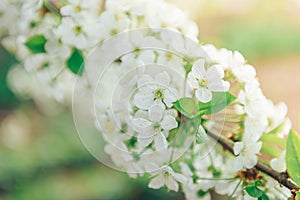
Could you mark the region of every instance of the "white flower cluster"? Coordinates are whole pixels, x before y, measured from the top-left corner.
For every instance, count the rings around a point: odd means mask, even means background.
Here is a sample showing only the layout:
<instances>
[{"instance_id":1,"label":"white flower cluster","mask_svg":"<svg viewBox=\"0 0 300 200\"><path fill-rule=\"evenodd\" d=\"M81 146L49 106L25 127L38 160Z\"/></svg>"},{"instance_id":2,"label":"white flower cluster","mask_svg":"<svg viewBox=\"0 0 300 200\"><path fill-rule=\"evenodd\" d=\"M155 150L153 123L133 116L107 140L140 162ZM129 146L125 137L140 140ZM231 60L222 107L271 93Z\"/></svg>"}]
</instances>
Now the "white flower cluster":
<instances>
[{"instance_id":1,"label":"white flower cluster","mask_svg":"<svg viewBox=\"0 0 300 200\"><path fill-rule=\"evenodd\" d=\"M94 0L87 1L79 0L69 0L65 2L30 0L3 0L0 4L0 16L2 43L6 48L15 54L24 65L27 71L34 73L49 94L62 102L70 101L74 82L77 78L84 83L79 89L81 97L94 98L96 110L97 129L102 133L105 144L104 151L110 156L115 168L126 171L132 179L138 176L150 175L149 187L156 189L166 186L170 190L178 191L180 187L188 199L213 199L212 189L217 194L239 199L242 195L246 199L252 199L244 190L245 185L259 184L260 190L273 199L282 199L282 195L268 189L269 186L280 187L262 173L258 175L254 168L259 160L270 163L270 167L281 172L287 167L282 165L285 155L281 146L270 151L265 144L270 145L274 141L283 140L291 128L290 120L286 118L287 108L284 103L275 105L263 95L253 67L247 63L241 54L224 49L217 50L213 45L200 45L197 40L198 30L195 23L189 20L185 14L175 7L160 0L110 0L106 1ZM234 157L217 145L214 137L219 137L233 142ZM94 91L93 96L89 96L87 91ZM9 25L17 21L15 28ZM138 28L149 28L131 31ZM288 190L284 195L290 195Z\"/></svg>"},{"instance_id":2,"label":"white flower cluster","mask_svg":"<svg viewBox=\"0 0 300 200\"><path fill-rule=\"evenodd\" d=\"M72 66L68 66L68 62L75 53L79 52L84 59L93 48L100 42L121 32L139 28L149 27L154 28L166 28L182 32L197 41L198 33L197 24L187 19L186 14L174 6L166 3L162 0L149 1L147 0L110 0L106 1L102 0L91 0L87 1L79 0L69 0L64 2L48 0L45 1L41 0L5 0L0 2L0 34L2 45L14 54L24 65L27 71L35 73L39 81L48 95L54 97L61 102L70 102L71 99L72 89L76 76L72 72ZM30 37L35 39L28 44ZM26 46L26 41L29 46L29 50ZM75 69L75 74L79 71ZM71 71L67 69L71 67Z\"/></svg>"}]
</instances>

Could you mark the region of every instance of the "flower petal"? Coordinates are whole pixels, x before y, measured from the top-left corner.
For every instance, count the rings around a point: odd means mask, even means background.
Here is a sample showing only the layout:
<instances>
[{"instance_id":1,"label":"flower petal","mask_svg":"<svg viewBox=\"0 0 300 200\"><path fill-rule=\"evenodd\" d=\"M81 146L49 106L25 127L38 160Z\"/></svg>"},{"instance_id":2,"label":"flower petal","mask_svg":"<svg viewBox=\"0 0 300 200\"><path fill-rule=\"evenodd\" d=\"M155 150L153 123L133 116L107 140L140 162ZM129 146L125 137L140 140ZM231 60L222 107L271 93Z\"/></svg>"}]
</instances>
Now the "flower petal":
<instances>
[{"instance_id":1,"label":"flower petal","mask_svg":"<svg viewBox=\"0 0 300 200\"><path fill-rule=\"evenodd\" d=\"M138 141L138 145L139 143L140 147L145 147L149 145L153 140L153 137L151 137L143 135L139 135L137 139Z\"/></svg>"},{"instance_id":2,"label":"flower petal","mask_svg":"<svg viewBox=\"0 0 300 200\"><path fill-rule=\"evenodd\" d=\"M244 163L244 157L241 155L239 156L234 159L233 166L234 171L241 171L239 170L243 169Z\"/></svg>"},{"instance_id":3,"label":"flower petal","mask_svg":"<svg viewBox=\"0 0 300 200\"><path fill-rule=\"evenodd\" d=\"M134 130L141 133L145 133L149 131L148 130L152 123L149 121L145 119L141 118L135 118L132 120L133 128Z\"/></svg>"},{"instance_id":4,"label":"flower petal","mask_svg":"<svg viewBox=\"0 0 300 200\"><path fill-rule=\"evenodd\" d=\"M251 144L248 145L247 148L248 151L254 154L256 154L260 152L262 146L262 142L261 141Z\"/></svg>"},{"instance_id":5,"label":"flower petal","mask_svg":"<svg viewBox=\"0 0 300 200\"><path fill-rule=\"evenodd\" d=\"M138 110L135 114L134 116L135 118L139 118L148 119L148 112L144 110Z\"/></svg>"},{"instance_id":6,"label":"flower petal","mask_svg":"<svg viewBox=\"0 0 300 200\"><path fill-rule=\"evenodd\" d=\"M153 105L149 108L148 115L151 121L154 122L160 122L163 116L164 110L165 110L163 106L159 104L154 104L156 105Z\"/></svg>"},{"instance_id":7,"label":"flower petal","mask_svg":"<svg viewBox=\"0 0 300 200\"><path fill-rule=\"evenodd\" d=\"M228 91L230 87L230 83L226 81L220 80L222 81L214 82L209 82L208 85L207 84L209 90L217 92L221 92Z\"/></svg>"},{"instance_id":8,"label":"flower petal","mask_svg":"<svg viewBox=\"0 0 300 200\"><path fill-rule=\"evenodd\" d=\"M200 101L204 103L206 103L212 100L212 95L211 91L205 88L198 88L195 93L196 98Z\"/></svg>"},{"instance_id":9,"label":"flower petal","mask_svg":"<svg viewBox=\"0 0 300 200\"><path fill-rule=\"evenodd\" d=\"M189 73L188 76L187 81L189 89L190 88L198 88L199 86L199 82L197 81L197 77L196 77L191 73Z\"/></svg>"},{"instance_id":10,"label":"flower petal","mask_svg":"<svg viewBox=\"0 0 300 200\"><path fill-rule=\"evenodd\" d=\"M194 77L197 78L202 78L206 76L206 70L204 65L205 61L202 59L200 59L196 61L192 67L192 70L191 71Z\"/></svg>"},{"instance_id":11,"label":"flower petal","mask_svg":"<svg viewBox=\"0 0 300 200\"><path fill-rule=\"evenodd\" d=\"M165 130L170 130L175 128L179 125L178 124L176 120L173 116L169 115L166 115L163 119L161 123L161 127Z\"/></svg>"},{"instance_id":12,"label":"flower petal","mask_svg":"<svg viewBox=\"0 0 300 200\"><path fill-rule=\"evenodd\" d=\"M165 72L160 73L155 76L155 82L159 84L161 85L159 86L163 86L165 87L169 86L170 82L170 77L168 73L164 71Z\"/></svg>"},{"instance_id":13,"label":"flower petal","mask_svg":"<svg viewBox=\"0 0 300 200\"><path fill-rule=\"evenodd\" d=\"M155 175L161 172L161 167L158 167L160 166L156 164L158 163L150 162L151 163L146 162L145 164L145 168L146 172L152 174L150 175Z\"/></svg>"},{"instance_id":14,"label":"flower petal","mask_svg":"<svg viewBox=\"0 0 300 200\"><path fill-rule=\"evenodd\" d=\"M187 178L183 175L179 173L175 173L171 176L173 176L175 180L181 183L186 183L187 182Z\"/></svg>"},{"instance_id":15,"label":"flower petal","mask_svg":"<svg viewBox=\"0 0 300 200\"><path fill-rule=\"evenodd\" d=\"M256 155L252 156L248 156L245 160L245 166L247 169L251 169L252 168L257 164L257 160L258 160Z\"/></svg>"},{"instance_id":16,"label":"flower petal","mask_svg":"<svg viewBox=\"0 0 300 200\"><path fill-rule=\"evenodd\" d=\"M175 191L176 192L178 191L179 187L178 183L176 182L172 176L169 176L169 177L165 179L165 183L167 187L171 190Z\"/></svg>"},{"instance_id":17,"label":"flower petal","mask_svg":"<svg viewBox=\"0 0 300 200\"><path fill-rule=\"evenodd\" d=\"M165 137L162 133L163 132L159 132L155 137L154 135L155 149L158 151L164 151L166 150L168 145L167 141Z\"/></svg>"},{"instance_id":18,"label":"flower petal","mask_svg":"<svg viewBox=\"0 0 300 200\"><path fill-rule=\"evenodd\" d=\"M178 115L178 112L174 109L169 109L164 111L166 112L163 114L173 116L175 119Z\"/></svg>"},{"instance_id":19,"label":"flower petal","mask_svg":"<svg viewBox=\"0 0 300 200\"><path fill-rule=\"evenodd\" d=\"M158 189L164 186L165 185L165 181L164 176L163 174L159 174L158 176L154 178L149 182L148 187L154 189Z\"/></svg>"},{"instance_id":20,"label":"flower petal","mask_svg":"<svg viewBox=\"0 0 300 200\"><path fill-rule=\"evenodd\" d=\"M240 153L244 147L244 142L237 142L235 143L234 144L234 148L233 148L235 156L236 155L240 154Z\"/></svg>"},{"instance_id":21,"label":"flower petal","mask_svg":"<svg viewBox=\"0 0 300 200\"><path fill-rule=\"evenodd\" d=\"M193 173L188 165L184 162L180 162L179 165L181 169L181 172L185 175L189 177L192 177L193 175Z\"/></svg>"},{"instance_id":22,"label":"flower petal","mask_svg":"<svg viewBox=\"0 0 300 200\"><path fill-rule=\"evenodd\" d=\"M170 107L168 108L172 107L173 104L171 104L177 100L178 93L176 89L168 88L167 88L164 93L164 98L163 100L167 106L168 107Z\"/></svg>"},{"instance_id":23,"label":"flower petal","mask_svg":"<svg viewBox=\"0 0 300 200\"><path fill-rule=\"evenodd\" d=\"M207 70L206 79L210 82L220 81L223 77L224 79L224 71L220 65L214 65L210 67Z\"/></svg>"},{"instance_id":24,"label":"flower petal","mask_svg":"<svg viewBox=\"0 0 300 200\"><path fill-rule=\"evenodd\" d=\"M139 92L140 93L136 93L134 97L134 103L138 108L143 109L149 109L149 107L153 104L154 100L153 95L152 93L147 94Z\"/></svg>"},{"instance_id":25,"label":"flower petal","mask_svg":"<svg viewBox=\"0 0 300 200\"><path fill-rule=\"evenodd\" d=\"M150 83L153 83L154 80L153 79L151 76L146 74L146 75L141 76L138 80L137 85L137 86L140 90L143 86L144 87Z\"/></svg>"},{"instance_id":26,"label":"flower petal","mask_svg":"<svg viewBox=\"0 0 300 200\"><path fill-rule=\"evenodd\" d=\"M138 58L140 60L144 63L153 63L155 59L155 55L153 51L151 50L142 50L139 55Z\"/></svg>"}]
</instances>

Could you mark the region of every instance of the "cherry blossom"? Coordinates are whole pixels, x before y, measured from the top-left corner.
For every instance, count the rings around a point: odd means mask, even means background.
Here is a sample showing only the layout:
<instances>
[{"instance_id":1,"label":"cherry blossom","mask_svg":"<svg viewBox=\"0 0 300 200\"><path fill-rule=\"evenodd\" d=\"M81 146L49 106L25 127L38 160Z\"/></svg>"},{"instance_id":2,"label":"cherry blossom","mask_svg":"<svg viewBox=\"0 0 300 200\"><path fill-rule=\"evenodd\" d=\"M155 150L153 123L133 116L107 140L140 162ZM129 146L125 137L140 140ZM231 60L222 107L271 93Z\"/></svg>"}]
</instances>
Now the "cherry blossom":
<instances>
[{"instance_id":1,"label":"cherry blossom","mask_svg":"<svg viewBox=\"0 0 300 200\"><path fill-rule=\"evenodd\" d=\"M201 59L201 60L196 61L193 66L191 72L188 77L188 80L191 86L191 87L195 89L195 95L198 100L204 103L206 103L212 100L212 92L221 92L228 91L230 86L229 82L222 80L224 77L224 71L220 66L216 65L210 66L206 71L205 66L205 60Z\"/></svg>"}]
</instances>

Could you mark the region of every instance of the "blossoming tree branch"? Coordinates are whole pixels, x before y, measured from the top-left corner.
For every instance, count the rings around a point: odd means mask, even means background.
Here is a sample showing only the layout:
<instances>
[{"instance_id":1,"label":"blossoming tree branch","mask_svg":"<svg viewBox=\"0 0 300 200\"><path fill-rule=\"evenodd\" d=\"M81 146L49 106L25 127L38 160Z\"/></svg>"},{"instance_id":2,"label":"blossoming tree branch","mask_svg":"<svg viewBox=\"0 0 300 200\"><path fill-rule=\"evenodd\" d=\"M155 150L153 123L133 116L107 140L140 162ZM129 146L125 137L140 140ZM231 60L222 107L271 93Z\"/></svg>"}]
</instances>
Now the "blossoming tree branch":
<instances>
[{"instance_id":1,"label":"blossoming tree branch","mask_svg":"<svg viewBox=\"0 0 300 200\"><path fill-rule=\"evenodd\" d=\"M165 187L169 190L184 192L186 199L212 199L215 193L229 199L300 199L300 135L291 129L291 123L287 116L287 106L283 103L275 104L264 96L259 84L254 67L249 64L239 52L216 48L209 44L199 44L197 26L179 9L161 0L107 0L69 0L65 1L45 0L2 0L0 4L0 33L2 45L18 58L22 67L17 67L10 72L11 86L18 92L26 92L34 98L41 95L45 101L50 98L64 105L72 105L72 94L75 117L92 119L94 125L105 144L103 150L110 158L101 160L104 164L127 173L132 178L145 175L149 180L149 187L155 189ZM20 76L35 76L37 83L28 78L20 83ZM82 137L87 134L78 130Z\"/></svg>"}]
</instances>

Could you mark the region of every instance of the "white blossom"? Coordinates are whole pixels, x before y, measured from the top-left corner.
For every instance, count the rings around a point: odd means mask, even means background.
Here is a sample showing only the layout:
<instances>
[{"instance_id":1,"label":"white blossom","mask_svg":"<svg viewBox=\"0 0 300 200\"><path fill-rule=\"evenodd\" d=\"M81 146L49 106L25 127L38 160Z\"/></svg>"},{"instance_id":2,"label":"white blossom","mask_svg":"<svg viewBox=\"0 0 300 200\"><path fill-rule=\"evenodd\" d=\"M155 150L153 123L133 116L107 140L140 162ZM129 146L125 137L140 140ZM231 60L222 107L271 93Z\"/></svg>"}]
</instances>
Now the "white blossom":
<instances>
[{"instance_id":1,"label":"white blossom","mask_svg":"<svg viewBox=\"0 0 300 200\"><path fill-rule=\"evenodd\" d=\"M150 76L148 75L144 75L139 79L137 84L138 90L138 91L134 96L134 103L138 108L143 109L149 109L154 103L155 102L159 102L164 103L168 108L172 107L172 102L175 102L177 99L178 93L176 89L170 86L170 82L171 80L169 75L166 71L161 73L157 74L154 79Z\"/></svg>"},{"instance_id":2,"label":"white blossom","mask_svg":"<svg viewBox=\"0 0 300 200\"><path fill-rule=\"evenodd\" d=\"M149 188L158 189L164 186L165 186L170 190L172 190L176 192L179 190L179 186L178 182L181 183L185 183L186 181L186 177L181 174L174 172L172 168L169 166L167 166L165 165L159 168L158 166L152 163L149 163L146 168L146 171L152 174L155 177L148 183Z\"/></svg>"},{"instance_id":3,"label":"white blossom","mask_svg":"<svg viewBox=\"0 0 300 200\"><path fill-rule=\"evenodd\" d=\"M61 8L60 11L63 16L70 16L78 20L80 20L83 18L91 18L93 14L95 15L97 11L97 8L102 4L100 4L102 0L99 1L95 0L83 1L85 0L68 0L68 4Z\"/></svg>"},{"instance_id":4,"label":"white blossom","mask_svg":"<svg viewBox=\"0 0 300 200\"><path fill-rule=\"evenodd\" d=\"M165 136L169 134L167 133L178 126L177 122L174 115L171 110L165 110L164 106L160 104L155 104L150 107L148 112L140 110L135 114L135 117L132 121L133 127L138 133L138 141L141 146L145 147L154 141L155 149L158 151L163 151L167 149L168 143Z\"/></svg>"},{"instance_id":5,"label":"white blossom","mask_svg":"<svg viewBox=\"0 0 300 200\"><path fill-rule=\"evenodd\" d=\"M262 146L262 142L251 142L247 143L247 141L243 142L236 142L234 145L234 154L238 156L235 158L233 167L235 171L238 171L243 169L243 167L247 167L245 168L250 169L252 168L256 165L258 160L257 155L259 153Z\"/></svg>"},{"instance_id":6,"label":"white blossom","mask_svg":"<svg viewBox=\"0 0 300 200\"><path fill-rule=\"evenodd\" d=\"M212 99L212 92L221 92L228 91L230 86L229 84L230 83L223 80L224 76L224 71L220 66L216 65L210 66L206 71L205 66L205 62L203 59L199 59L201 60L196 61L192 67L191 73L190 73L188 77L188 81L192 88L196 89L195 91L195 95L198 100L205 103L211 101Z\"/></svg>"}]
</instances>

